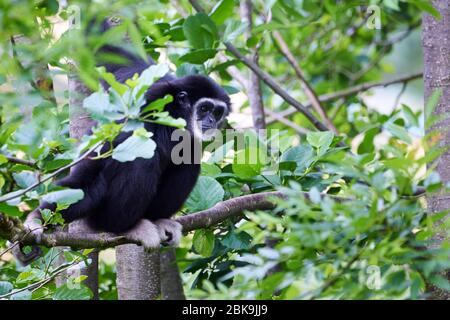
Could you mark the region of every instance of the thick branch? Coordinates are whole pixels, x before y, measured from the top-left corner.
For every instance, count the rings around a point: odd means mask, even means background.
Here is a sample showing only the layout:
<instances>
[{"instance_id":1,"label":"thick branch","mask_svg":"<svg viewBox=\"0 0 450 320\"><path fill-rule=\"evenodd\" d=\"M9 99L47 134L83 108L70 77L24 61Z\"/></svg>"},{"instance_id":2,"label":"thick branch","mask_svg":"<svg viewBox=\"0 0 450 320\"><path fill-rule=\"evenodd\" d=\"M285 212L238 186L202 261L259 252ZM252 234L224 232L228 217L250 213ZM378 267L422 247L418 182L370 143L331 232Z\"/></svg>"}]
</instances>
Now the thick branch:
<instances>
[{"instance_id":1,"label":"thick branch","mask_svg":"<svg viewBox=\"0 0 450 320\"><path fill-rule=\"evenodd\" d=\"M139 244L124 237L108 233L96 233L68 232L58 231L43 234L40 240L36 239L34 234L28 232L25 228L20 220L14 217L10 217L0 213L0 238L6 239L12 242L16 241L20 239L24 245L28 245L37 244L49 247L62 246L69 246L76 249L93 248L102 249L130 243ZM279 192L267 192L243 196L221 202L209 209L180 217L175 220L183 226L183 232L188 232L194 230L213 226L231 217L240 216L244 211L267 210L272 209L276 206L270 199L284 196Z\"/></svg>"}]
</instances>

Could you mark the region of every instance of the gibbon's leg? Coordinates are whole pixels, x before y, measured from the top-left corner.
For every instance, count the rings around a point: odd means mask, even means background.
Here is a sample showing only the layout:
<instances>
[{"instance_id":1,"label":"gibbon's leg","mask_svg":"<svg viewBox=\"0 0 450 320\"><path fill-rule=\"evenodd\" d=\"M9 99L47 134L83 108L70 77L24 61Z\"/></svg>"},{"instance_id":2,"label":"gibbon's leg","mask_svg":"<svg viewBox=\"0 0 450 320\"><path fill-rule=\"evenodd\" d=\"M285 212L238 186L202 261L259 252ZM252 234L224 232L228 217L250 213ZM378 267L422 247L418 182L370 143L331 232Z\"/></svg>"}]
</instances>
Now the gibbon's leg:
<instances>
[{"instance_id":1,"label":"gibbon's leg","mask_svg":"<svg viewBox=\"0 0 450 320\"><path fill-rule=\"evenodd\" d=\"M162 176L158 191L152 202L147 209L146 218L150 219L157 225L162 242L171 246L175 246L179 244L180 239L182 235L182 226L177 222L170 219L183 205L189 195L195 184L199 174L200 166L195 164L181 164L171 166ZM175 185L178 192L174 193Z\"/></svg>"},{"instance_id":2,"label":"gibbon's leg","mask_svg":"<svg viewBox=\"0 0 450 320\"><path fill-rule=\"evenodd\" d=\"M167 219L161 219L154 221L154 223L158 229L160 240L162 244L170 246L178 246L179 243L182 236L182 225L175 220Z\"/></svg>"},{"instance_id":3,"label":"gibbon's leg","mask_svg":"<svg viewBox=\"0 0 450 320\"><path fill-rule=\"evenodd\" d=\"M159 234L158 228L155 224L150 221L146 219L142 219L130 230L122 234L130 240L136 241L141 243L146 250L150 250L155 249L160 247L161 240Z\"/></svg>"}]
</instances>

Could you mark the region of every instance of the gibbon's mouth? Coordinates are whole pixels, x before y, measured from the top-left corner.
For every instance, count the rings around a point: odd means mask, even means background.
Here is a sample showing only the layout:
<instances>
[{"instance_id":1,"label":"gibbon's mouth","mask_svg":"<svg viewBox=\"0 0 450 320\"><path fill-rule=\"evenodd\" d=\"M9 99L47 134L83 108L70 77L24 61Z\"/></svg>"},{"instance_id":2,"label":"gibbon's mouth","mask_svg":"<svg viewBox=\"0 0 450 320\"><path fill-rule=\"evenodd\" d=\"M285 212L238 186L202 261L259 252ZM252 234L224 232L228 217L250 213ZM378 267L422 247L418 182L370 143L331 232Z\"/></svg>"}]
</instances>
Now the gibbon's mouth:
<instances>
[{"instance_id":1,"label":"gibbon's mouth","mask_svg":"<svg viewBox=\"0 0 450 320\"><path fill-rule=\"evenodd\" d=\"M215 127L213 126L206 126L202 125L202 130L203 132L211 129L215 129Z\"/></svg>"},{"instance_id":2,"label":"gibbon's mouth","mask_svg":"<svg viewBox=\"0 0 450 320\"><path fill-rule=\"evenodd\" d=\"M202 127L201 140L204 141L212 141L216 135L216 133L218 129L214 127L209 127L210 126L206 127Z\"/></svg>"}]
</instances>

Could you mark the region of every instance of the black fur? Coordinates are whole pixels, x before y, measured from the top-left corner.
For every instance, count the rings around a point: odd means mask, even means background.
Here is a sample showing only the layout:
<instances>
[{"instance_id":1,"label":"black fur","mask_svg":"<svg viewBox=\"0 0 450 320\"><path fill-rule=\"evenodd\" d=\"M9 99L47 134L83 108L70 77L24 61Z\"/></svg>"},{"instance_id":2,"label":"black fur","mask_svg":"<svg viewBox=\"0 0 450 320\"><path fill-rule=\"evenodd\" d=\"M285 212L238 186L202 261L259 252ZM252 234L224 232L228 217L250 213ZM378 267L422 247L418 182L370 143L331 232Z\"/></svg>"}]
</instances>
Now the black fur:
<instances>
[{"instance_id":1,"label":"black fur","mask_svg":"<svg viewBox=\"0 0 450 320\"><path fill-rule=\"evenodd\" d=\"M86 218L92 227L101 231L122 232L129 230L142 218L153 220L170 217L181 208L195 184L200 172L200 164L174 164L171 160L171 151L176 142L171 141L171 134L175 128L151 123L145 123L145 129L153 133L152 139L158 144L152 159L139 158L131 162L119 162L111 158L96 160L85 159L73 169L68 176L56 183L61 186L80 189L84 190L85 198L61 212L66 222L70 222L81 218ZM166 75L149 88L145 95L148 103L169 94L174 97L174 101L166 106L166 110L175 118L181 117L187 121L189 129L193 111L192 107L199 98L207 97L221 100L229 106L229 98L225 91L209 77L196 75L177 78L171 75ZM127 53L124 57L129 60L129 65L106 65L107 70L114 73L117 80L122 82L131 77L136 73L139 74L153 63L150 58L147 62ZM125 51L111 46L101 48L104 53L115 53L123 56ZM183 91L187 93L188 103L181 103L175 98ZM117 145L129 137L131 133L121 133L113 144ZM46 208L54 209L54 205L42 203L39 209Z\"/></svg>"}]
</instances>

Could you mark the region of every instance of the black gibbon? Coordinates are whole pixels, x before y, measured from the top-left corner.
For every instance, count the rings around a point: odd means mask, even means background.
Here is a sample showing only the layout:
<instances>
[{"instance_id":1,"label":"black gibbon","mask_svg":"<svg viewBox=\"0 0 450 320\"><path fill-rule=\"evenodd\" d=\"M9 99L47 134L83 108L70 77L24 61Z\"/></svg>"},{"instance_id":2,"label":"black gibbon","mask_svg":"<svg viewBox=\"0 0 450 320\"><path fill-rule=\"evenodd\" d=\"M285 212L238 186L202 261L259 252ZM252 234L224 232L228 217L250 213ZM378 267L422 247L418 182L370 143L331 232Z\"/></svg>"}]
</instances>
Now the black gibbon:
<instances>
[{"instance_id":1,"label":"black gibbon","mask_svg":"<svg viewBox=\"0 0 450 320\"><path fill-rule=\"evenodd\" d=\"M145 129L153 134L152 138L157 146L154 155L151 159L138 158L129 162L120 162L110 157L98 160L85 159L73 167L69 175L55 183L60 186L83 190L84 198L61 212L66 222L82 219L89 229L123 234L131 239L141 242L145 248L157 248L161 242L176 244L181 234L181 226L169 218L181 208L195 184L200 172L200 165L196 162L176 164L171 160L171 151L177 142L171 141L171 134L176 128L153 123L145 123ZM201 139L204 131L221 127L230 109L230 99L226 92L208 76L192 75L178 78L168 73L152 85L145 94L147 104L169 94L174 100L164 108L173 118L183 118L187 124L186 128L191 135L192 143ZM121 48L108 45L99 49L103 53L117 54L126 59L127 64L103 64L108 71L114 74L117 80L122 82L136 74L140 74L154 62L149 57L147 62ZM47 208L54 211L55 204L43 202L27 218L25 223L28 228L40 230L34 219L40 218L40 210ZM35 249L28 255L16 250L16 256L23 264L35 259ZM112 144L116 146L128 138L132 133L122 131ZM106 19L101 27L103 31L109 28ZM104 145L101 152L107 151L110 146Z\"/></svg>"}]
</instances>

